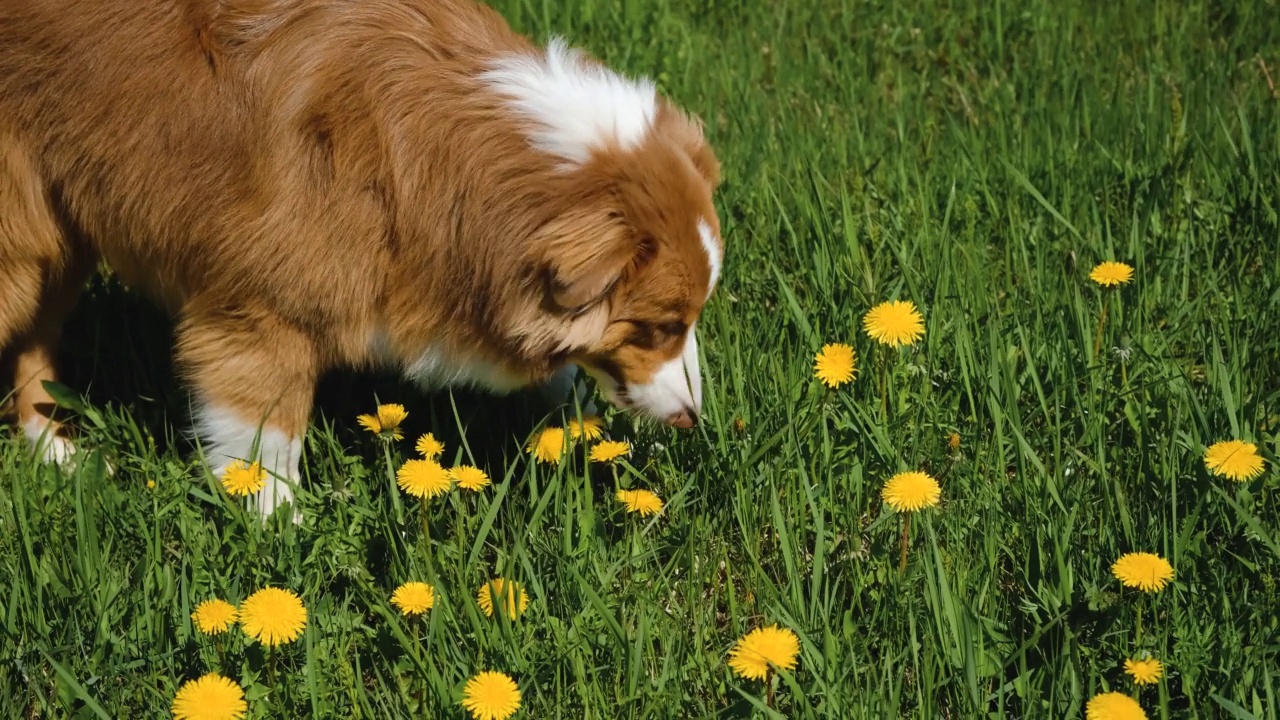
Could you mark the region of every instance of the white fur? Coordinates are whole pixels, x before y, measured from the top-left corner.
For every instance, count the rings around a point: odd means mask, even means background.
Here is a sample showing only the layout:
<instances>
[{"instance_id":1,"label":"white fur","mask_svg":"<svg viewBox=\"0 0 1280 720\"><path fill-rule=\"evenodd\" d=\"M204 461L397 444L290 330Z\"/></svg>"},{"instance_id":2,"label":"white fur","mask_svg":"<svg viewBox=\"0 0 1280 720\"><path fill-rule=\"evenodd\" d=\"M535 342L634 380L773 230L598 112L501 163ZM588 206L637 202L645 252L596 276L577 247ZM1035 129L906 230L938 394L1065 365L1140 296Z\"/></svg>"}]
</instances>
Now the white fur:
<instances>
[{"instance_id":1,"label":"white fur","mask_svg":"<svg viewBox=\"0 0 1280 720\"><path fill-rule=\"evenodd\" d=\"M704 220L700 219L698 223L698 232L707 257L710 270L710 278L707 291L707 297L709 298L717 283L720 274L722 262L722 249L715 239L714 234L709 224Z\"/></svg>"},{"instance_id":2,"label":"white fur","mask_svg":"<svg viewBox=\"0 0 1280 720\"><path fill-rule=\"evenodd\" d=\"M510 392L524 385L520 378L512 376L501 368L490 363L460 360L437 347L430 347L404 369L404 375L426 390L455 386L464 386L476 387L496 393Z\"/></svg>"},{"instance_id":3,"label":"white fur","mask_svg":"<svg viewBox=\"0 0 1280 720\"><path fill-rule=\"evenodd\" d=\"M205 404L195 411L195 428L211 471L219 479L227 468L238 460L249 462L258 461L268 474L265 487L255 498L257 506L263 517L269 516L278 506L293 500L293 492L290 483L296 483L300 477L300 467L302 448L301 438L290 436L276 428L260 427L228 409ZM295 522L301 518L295 506L293 515Z\"/></svg>"},{"instance_id":4,"label":"white fur","mask_svg":"<svg viewBox=\"0 0 1280 720\"><path fill-rule=\"evenodd\" d=\"M544 54L504 56L495 61L491 69L480 76L494 91L506 98L519 115L531 122L530 139L533 147L567 161L569 168L589 161L593 150L612 143L626 150L639 145L645 137L657 113L656 86L649 79L631 80L603 67L586 65L578 50L569 48L561 38L552 38Z\"/></svg>"},{"instance_id":5,"label":"white fur","mask_svg":"<svg viewBox=\"0 0 1280 720\"><path fill-rule=\"evenodd\" d=\"M664 363L648 384L627 386L627 395L636 407L658 419L663 421L688 408L696 418L701 412L701 384L696 334L696 322L689 329L681 356Z\"/></svg>"},{"instance_id":6,"label":"white fur","mask_svg":"<svg viewBox=\"0 0 1280 720\"><path fill-rule=\"evenodd\" d=\"M76 451L74 444L68 439L55 435L53 429L48 421L42 418L36 417L28 420L22 425L24 434L43 463L53 463L67 468Z\"/></svg>"}]
</instances>

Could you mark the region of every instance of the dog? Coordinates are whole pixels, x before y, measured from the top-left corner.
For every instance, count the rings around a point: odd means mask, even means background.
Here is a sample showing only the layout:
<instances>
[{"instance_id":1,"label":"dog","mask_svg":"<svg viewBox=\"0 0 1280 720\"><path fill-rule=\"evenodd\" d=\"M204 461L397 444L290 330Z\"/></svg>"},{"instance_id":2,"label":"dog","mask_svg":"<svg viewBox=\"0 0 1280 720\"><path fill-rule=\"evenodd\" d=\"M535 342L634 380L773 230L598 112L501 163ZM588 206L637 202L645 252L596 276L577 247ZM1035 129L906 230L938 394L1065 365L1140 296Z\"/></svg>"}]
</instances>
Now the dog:
<instances>
[{"instance_id":1,"label":"dog","mask_svg":"<svg viewBox=\"0 0 1280 720\"><path fill-rule=\"evenodd\" d=\"M270 477L255 503L265 515L292 500L317 378L332 368L392 368L427 388L466 384L498 393L552 383L581 367L614 406L675 428L693 428L702 408L696 323L718 280L725 247L713 201L722 171L699 118L660 95L650 80L622 75L557 37L536 46L488 6L463 0L87 0L71 5L37 1L0 3L0 345L12 371L17 422L45 462L63 462L75 452L42 381L52 380L60 327L100 260L127 286L150 297L176 319L175 364L192 397L193 428L206 465L216 476L236 461L259 461Z\"/></svg>"}]
</instances>

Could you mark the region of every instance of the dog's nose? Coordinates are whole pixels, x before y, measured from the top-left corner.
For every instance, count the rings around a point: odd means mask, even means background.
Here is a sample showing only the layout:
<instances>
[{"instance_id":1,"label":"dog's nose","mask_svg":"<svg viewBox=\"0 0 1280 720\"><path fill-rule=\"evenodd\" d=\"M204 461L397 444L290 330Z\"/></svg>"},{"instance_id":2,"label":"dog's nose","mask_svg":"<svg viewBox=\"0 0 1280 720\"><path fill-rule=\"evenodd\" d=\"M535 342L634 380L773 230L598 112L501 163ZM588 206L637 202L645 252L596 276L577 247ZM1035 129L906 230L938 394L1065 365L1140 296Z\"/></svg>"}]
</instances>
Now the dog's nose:
<instances>
[{"instance_id":1,"label":"dog's nose","mask_svg":"<svg viewBox=\"0 0 1280 720\"><path fill-rule=\"evenodd\" d=\"M688 408L685 408L680 411L670 416L667 421L669 425L681 429L689 429L694 427L697 423L697 416L694 411Z\"/></svg>"}]
</instances>

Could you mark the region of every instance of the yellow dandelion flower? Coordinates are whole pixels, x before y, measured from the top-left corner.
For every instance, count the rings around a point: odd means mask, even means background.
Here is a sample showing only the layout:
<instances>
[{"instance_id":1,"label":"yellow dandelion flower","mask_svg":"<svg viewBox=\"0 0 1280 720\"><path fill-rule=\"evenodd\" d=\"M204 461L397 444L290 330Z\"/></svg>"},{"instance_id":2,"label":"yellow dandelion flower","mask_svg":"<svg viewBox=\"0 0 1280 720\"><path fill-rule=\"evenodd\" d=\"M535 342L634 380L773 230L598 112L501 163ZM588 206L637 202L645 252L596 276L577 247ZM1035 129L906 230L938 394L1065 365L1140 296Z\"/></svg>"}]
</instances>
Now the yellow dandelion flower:
<instances>
[{"instance_id":1,"label":"yellow dandelion flower","mask_svg":"<svg viewBox=\"0 0 1280 720\"><path fill-rule=\"evenodd\" d=\"M1117 692L1109 692L1094 696L1086 705L1086 720L1146 720L1146 716L1140 705L1134 699Z\"/></svg>"},{"instance_id":2,"label":"yellow dandelion flower","mask_svg":"<svg viewBox=\"0 0 1280 720\"><path fill-rule=\"evenodd\" d=\"M603 437L603 431L604 425L603 421L599 416L584 416L580 422L575 419L571 420L568 424L568 429L570 438L576 441L584 438L589 441L594 441Z\"/></svg>"},{"instance_id":3,"label":"yellow dandelion flower","mask_svg":"<svg viewBox=\"0 0 1280 720\"><path fill-rule=\"evenodd\" d=\"M589 454L589 458L592 462L605 463L610 462L626 455L630 453L630 446L628 442L624 441L604 441L592 447Z\"/></svg>"},{"instance_id":4,"label":"yellow dandelion flower","mask_svg":"<svg viewBox=\"0 0 1280 720\"><path fill-rule=\"evenodd\" d=\"M914 471L897 473L886 483L882 490L882 499L895 510L901 512L912 512L937 505L941 495L941 490L936 480L924 472Z\"/></svg>"},{"instance_id":5,"label":"yellow dandelion flower","mask_svg":"<svg viewBox=\"0 0 1280 720\"><path fill-rule=\"evenodd\" d=\"M294 593L286 589L268 587L255 592L242 603L239 613L242 628L248 636L268 646L274 646L296 640L301 634L306 625L307 611L300 598Z\"/></svg>"},{"instance_id":6,"label":"yellow dandelion flower","mask_svg":"<svg viewBox=\"0 0 1280 720\"><path fill-rule=\"evenodd\" d=\"M246 464L241 460L237 460L225 469L221 479L221 484L228 493L233 496L243 496L252 494L260 491L265 487L266 473L259 463Z\"/></svg>"},{"instance_id":7,"label":"yellow dandelion flower","mask_svg":"<svg viewBox=\"0 0 1280 720\"><path fill-rule=\"evenodd\" d=\"M234 606L220 599L211 599L200 603L192 613L191 618L200 632L210 635L224 633L237 620L238 614Z\"/></svg>"},{"instance_id":8,"label":"yellow dandelion flower","mask_svg":"<svg viewBox=\"0 0 1280 720\"><path fill-rule=\"evenodd\" d=\"M1125 263L1107 261L1101 263L1094 267L1089 276L1091 280L1100 285L1106 287L1114 286L1129 282L1133 275L1133 268Z\"/></svg>"},{"instance_id":9,"label":"yellow dandelion flower","mask_svg":"<svg viewBox=\"0 0 1280 720\"><path fill-rule=\"evenodd\" d=\"M521 702L521 693L515 681L504 673L493 671L484 671L469 680L464 687L462 703L475 720L507 720L519 710Z\"/></svg>"},{"instance_id":10,"label":"yellow dandelion flower","mask_svg":"<svg viewBox=\"0 0 1280 720\"><path fill-rule=\"evenodd\" d=\"M531 440L526 449L533 453L536 459L541 462L551 464L558 462L565 449L565 432L563 428L555 427L547 427Z\"/></svg>"},{"instance_id":11,"label":"yellow dandelion flower","mask_svg":"<svg viewBox=\"0 0 1280 720\"><path fill-rule=\"evenodd\" d=\"M880 304L870 310L864 317L864 328L869 336L883 344L894 346L912 344L924 334L923 318L912 301L889 301Z\"/></svg>"},{"instance_id":12,"label":"yellow dandelion flower","mask_svg":"<svg viewBox=\"0 0 1280 720\"><path fill-rule=\"evenodd\" d=\"M393 593L391 597L391 603L401 610L403 615L420 615L431 609L434 604L434 588L424 582L410 581L399 586Z\"/></svg>"},{"instance_id":13,"label":"yellow dandelion flower","mask_svg":"<svg viewBox=\"0 0 1280 720\"><path fill-rule=\"evenodd\" d=\"M452 477L449 471L433 460L419 459L412 459L405 462L397 472L396 480L399 487L408 494L418 498L429 499L442 495L450 490L452 483Z\"/></svg>"},{"instance_id":14,"label":"yellow dandelion flower","mask_svg":"<svg viewBox=\"0 0 1280 720\"><path fill-rule=\"evenodd\" d=\"M1125 554L1113 564L1112 573L1124 586L1148 592L1161 590L1174 576L1174 568L1164 559L1156 554L1142 552Z\"/></svg>"},{"instance_id":15,"label":"yellow dandelion flower","mask_svg":"<svg viewBox=\"0 0 1280 720\"><path fill-rule=\"evenodd\" d=\"M381 427L376 416L368 414L362 414L357 416L357 423L362 427L371 433L376 434L381 434Z\"/></svg>"},{"instance_id":16,"label":"yellow dandelion flower","mask_svg":"<svg viewBox=\"0 0 1280 720\"><path fill-rule=\"evenodd\" d=\"M846 344L825 344L815 357L814 370L814 376L830 388L835 388L852 380L856 373L856 354L853 348Z\"/></svg>"},{"instance_id":17,"label":"yellow dandelion flower","mask_svg":"<svg viewBox=\"0 0 1280 720\"><path fill-rule=\"evenodd\" d=\"M501 598L505 591L506 616L513 619L526 610L529 602L528 596L523 588L518 582L506 580L502 578L496 578L487 583L480 588L477 595L477 602L487 617L493 617L494 601L495 597Z\"/></svg>"},{"instance_id":18,"label":"yellow dandelion flower","mask_svg":"<svg viewBox=\"0 0 1280 720\"><path fill-rule=\"evenodd\" d=\"M449 471L453 478L461 488L474 492L478 492L491 484L491 480L483 470L472 466L458 466Z\"/></svg>"},{"instance_id":19,"label":"yellow dandelion flower","mask_svg":"<svg viewBox=\"0 0 1280 720\"><path fill-rule=\"evenodd\" d=\"M177 692L172 704L172 713L175 720L239 720L245 717L247 706L242 688L231 680L217 673L209 673L197 679L184 683Z\"/></svg>"},{"instance_id":20,"label":"yellow dandelion flower","mask_svg":"<svg viewBox=\"0 0 1280 720\"><path fill-rule=\"evenodd\" d=\"M748 679L761 680L767 678L771 666L783 670L794 669L799 651L799 641L794 632L776 625L760 628L752 631L739 640L730 654L729 665L738 675Z\"/></svg>"},{"instance_id":21,"label":"yellow dandelion flower","mask_svg":"<svg viewBox=\"0 0 1280 720\"><path fill-rule=\"evenodd\" d=\"M1229 440L1215 443L1206 450L1204 461L1207 469L1213 473L1237 482L1252 480L1262 473L1264 465L1263 458L1258 454L1256 444L1238 440Z\"/></svg>"},{"instance_id":22,"label":"yellow dandelion flower","mask_svg":"<svg viewBox=\"0 0 1280 720\"><path fill-rule=\"evenodd\" d=\"M442 456L445 450L444 444L435 437L434 434L429 432L421 436L418 440L415 446L416 451L423 457L430 460L437 460Z\"/></svg>"},{"instance_id":23,"label":"yellow dandelion flower","mask_svg":"<svg viewBox=\"0 0 1280 720\"><path fill-rule=\"evenodd\" d=\"M617 500L623 504L628 512L648 516L656 514L662 510L663 504L660 498L654 493L648 490L641 489L633 490L625 490L619 489L616 494Z\"/></svg>"},{"instance_id":24,"label":"yellow dandelion flower","mask_svg":"<svg viewBox=\"0 0 1280 720\"><path fill-rule=\"evenodd\" d=\"M357 421L361 426L372 433L390 437L395 440L399 440L404 437L398 426L406 419L408 414L402 404L379 404L376 416L364 414L358 416Z\"/></svg>"},{"instance_id":25,"label":"yellow dandelion flower","mask_svg":"<svg viewBox=\"0 0 1280 720\"><path fill-rule=\"evenodd\" d=\"M961 444L961 437L959 433L953 431L948 435L947 442L949 448L954 452L960 450Z\"/></svg>"},{"instance_id":26,"label":"yellow dandelion flower","mask_svg":"<svg viewBox=\"0 0 1280 720\"><path fill-rule=\"evenodd\" d=\"M1163 675L1163 665L1157 658L1148 658L1141 660L1126 659L1124 664L1125 672L1131 676L1135 684L1142 685L1156 684Z\"/></svg>"},{"instance_id":27,"label":"yellow dandelion flower","mask_svg":"<svg viewBox=\"0 0 1280 720\"><path fill-rule=\"evenodd\" d=\"M156 482L153 480L149 479L146 484L147 489L154 489L156 486Z\"/></svg>"}]
</instances>

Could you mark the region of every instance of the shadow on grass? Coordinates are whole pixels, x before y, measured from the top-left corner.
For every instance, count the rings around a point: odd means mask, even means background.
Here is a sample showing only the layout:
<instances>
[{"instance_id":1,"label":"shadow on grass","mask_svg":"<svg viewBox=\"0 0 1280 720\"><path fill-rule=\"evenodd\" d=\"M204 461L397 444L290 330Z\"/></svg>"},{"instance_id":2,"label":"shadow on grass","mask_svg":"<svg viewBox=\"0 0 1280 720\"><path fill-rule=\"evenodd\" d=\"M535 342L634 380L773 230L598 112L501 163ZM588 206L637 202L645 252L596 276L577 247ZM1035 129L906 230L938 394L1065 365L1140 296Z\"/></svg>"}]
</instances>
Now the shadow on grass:
<instances>
[{"instance_id":1,"label":"shadow on grass","mask_svg":"<svg viewBox=\"0 0 1280 720\"><path fill-rule=\"evenodd\" d=\"M86 397L92 407L109 408L128 416L155 441L157 454L174 450L187 460L196 449L190 435L189 389L177 379L173 362L174 321L142 295L125 288L115 280L97 274L88 286L65 326L59 354L59 381ZM392 374L339 370L326 373L317 385L310 432L332 425L338 442L347 449L363 444L356 415L373 412L378 401L402 403L408 411L401 452L412 453L412 444L420 434L431 431L448 446L447 462L451 462L462 438L459 427L466 428L466 443L477 464L500 469L530 431L553 407L532 390L501 397L471 390L425 392Z\"/></svg>"}]
</instances>

